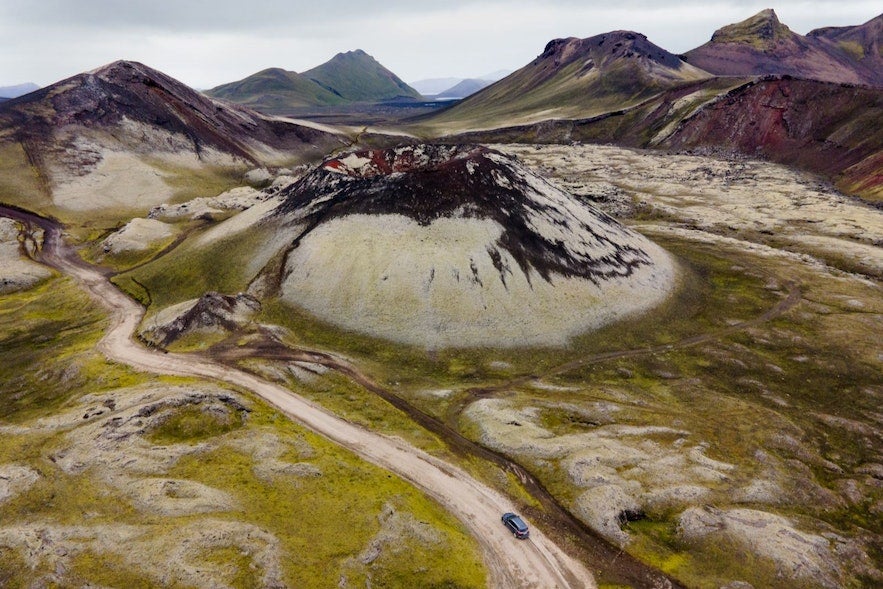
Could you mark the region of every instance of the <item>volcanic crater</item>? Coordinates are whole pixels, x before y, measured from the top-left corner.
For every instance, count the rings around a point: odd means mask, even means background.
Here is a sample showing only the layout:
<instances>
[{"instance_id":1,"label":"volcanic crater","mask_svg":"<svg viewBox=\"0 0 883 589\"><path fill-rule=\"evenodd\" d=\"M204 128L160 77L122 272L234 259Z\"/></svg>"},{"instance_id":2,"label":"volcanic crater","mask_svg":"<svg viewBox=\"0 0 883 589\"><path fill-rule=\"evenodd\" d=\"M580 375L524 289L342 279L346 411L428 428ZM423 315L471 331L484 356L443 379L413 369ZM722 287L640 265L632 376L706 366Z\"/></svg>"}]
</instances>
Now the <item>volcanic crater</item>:
<instances>
[{"instance_id":1,"label":"volcanic crater","mask_svg":"<svg viewBox=\"0 0 883 589\"><path fill-rule=\"evenodd\" d=\"M326 160L312 172L282 191L276 214L292 227L294 238L286 258L280 286L282 299L345 329L428 348L488 346L509 347L565 344L574 335L656 306L672 291L676 268L667 253L652 242L524 168L514 158L482 146L409 145L387 150L365 150Z\"/></svg>"}]
</instances>

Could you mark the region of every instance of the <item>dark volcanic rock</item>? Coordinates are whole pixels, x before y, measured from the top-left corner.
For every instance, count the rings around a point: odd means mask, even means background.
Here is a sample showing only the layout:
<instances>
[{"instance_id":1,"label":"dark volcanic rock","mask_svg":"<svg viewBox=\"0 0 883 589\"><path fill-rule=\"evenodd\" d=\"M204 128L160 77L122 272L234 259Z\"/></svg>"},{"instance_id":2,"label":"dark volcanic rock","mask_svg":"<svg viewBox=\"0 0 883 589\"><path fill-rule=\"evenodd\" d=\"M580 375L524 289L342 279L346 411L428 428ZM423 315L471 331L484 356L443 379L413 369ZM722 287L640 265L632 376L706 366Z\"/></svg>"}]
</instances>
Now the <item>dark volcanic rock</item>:
<instances>
[{"instance_id":1,"label":"dark volcanic rock","mask_svg":"<svg viewBox=\"0 0 883 589\"><path fill-rule=\"evenodd\" d=\"M261 309L260 301L242 292L234 296L220 294L215 292L208 292L198 299L177 305L165 310L150 320L147 327L141 333L142 338L156 345L166 346L187 334L199 331L234 331L250 322L252 316Z\"/></svg>"}]
</instances>

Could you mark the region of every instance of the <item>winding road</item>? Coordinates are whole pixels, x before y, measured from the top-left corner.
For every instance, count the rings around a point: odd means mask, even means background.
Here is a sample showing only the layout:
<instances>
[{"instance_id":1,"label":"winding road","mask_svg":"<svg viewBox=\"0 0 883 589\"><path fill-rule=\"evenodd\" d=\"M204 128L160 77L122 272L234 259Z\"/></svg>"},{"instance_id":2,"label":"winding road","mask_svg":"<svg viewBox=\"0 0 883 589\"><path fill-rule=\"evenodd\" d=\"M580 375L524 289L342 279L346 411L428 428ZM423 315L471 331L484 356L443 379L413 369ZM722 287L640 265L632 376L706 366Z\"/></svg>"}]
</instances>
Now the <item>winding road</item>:
<instances>
[{"instance_id":1,"label":"winding road","mask_svg":"<svg viewBox=\"0 0 883 589\"><path fill-rule=\"evenodd\" d=\"M132 337L144 313L144 309L121 292L98 270L83 261L61 240L61 224L18 209L0 206L0 214L44 229L43 247L38 257L40 261L75 279L92 297L109 311L111 323L98 348L109 359L126 364L140 370L161 374L207 378L250 390L297 422L350 450L364 459L402 477L436 500L465 525L481 546L491 586L509 589L522 587L553 588L588 588L596 586L593 576L585 566L573 558L534 526L529 541L517 541L500 522L500 514L512 510L512 504L505 496L475 479L458 467L430 455L398 438L387 437L352 424L282 387L240 370L191 355L167 353L148 349L136 343Z\"/></svg>"}]
</instances>

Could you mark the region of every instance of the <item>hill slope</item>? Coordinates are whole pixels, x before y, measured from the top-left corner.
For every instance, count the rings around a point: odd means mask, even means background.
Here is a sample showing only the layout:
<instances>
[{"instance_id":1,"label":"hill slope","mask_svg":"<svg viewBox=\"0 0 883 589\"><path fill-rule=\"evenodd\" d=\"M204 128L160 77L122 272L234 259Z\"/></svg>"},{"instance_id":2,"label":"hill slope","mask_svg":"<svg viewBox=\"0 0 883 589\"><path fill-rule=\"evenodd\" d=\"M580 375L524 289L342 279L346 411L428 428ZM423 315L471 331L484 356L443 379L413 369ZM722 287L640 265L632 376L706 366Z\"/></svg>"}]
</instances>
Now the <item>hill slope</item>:
<instances>
[{"instance_id":1,"label":"hill slope","mask_svg":"<svg viewBox=\"0 0 883 589\"><path fill-rule=\"evenodd\" d=\"M283 270L271 269L267 276L278 277L281 299L346 329L432 349L445 347L563 345L574 335L659 304L673 288L675 270L667 254L656 245L597 210L544 181L507 156L483 147L418 145L385 150L368 150L330 159L279 194L284 199L275 213L290 235Z\"/></svg>"},{"instance_id":2,"label":"hill slope","mask_svg":"<svg viewBox=\"0 0 883 589\"><path fill-rule=\"evenodd\" d=\"M98 210L109 207L139 209L163 202L176 194L173 184L183 185L187 190L199 190L197 181L184 182L191 174L243 168L260 164L318 157L342 142L337 135L266 117L248 109L211 100L169 76L138 63L121 61L72 77L22 97L4 102L0 108L0 166L4 171L0 185L0 198L49 213Z\"/></svg>"},{"instance_id":3,"label":"hill slope","mask_svg":"<svg viewBox=\"0 0 883 589\"><path fill-rule=\"evenodd\" d=\"M490 80L478 79L465 79L450 87L436 95L436 98L465 98L485 88L494 82Z\"/></svg>"},{"instance_id":4,"label":"hill slope","mask_svg":"<svg viewBox=\"0 0 883 589\"><path fill-rule=\"evenodd\" d=\"M266 112L275 112L293 107L305 107L321 105L331 105L343 103L344 99L300 74L278 68L269 68L256 73L241 80L216 87L206 92L209 96L237 103Z\"/></svg>"},{"instance_id":5,"label":"hill slope","mask_svg":"<svg viewBox=\"0 0 883 589\"><path fill-rule=\"evenodd\" d=\"M865 51L873 47L868 38L873 31L875 19L863 27L846 27L842 29L824 29L808 36L799 35L780 22L773 10L767 9L742 22L726 26L716 31L709 42L686 53L684 57L689 63L717 75L737 76L779 74L823 81L858 84L879 85L883 79L879 66L879 43L876 58L865 59Z\"/></svg>"},{"instance_id":6,"label":"hill slope","mask_svg":"<svg viewBox=\"0 0 883 589\"><path fill-rule=\"evenodd\" d=\"M362 50L356 50L337 54L327 62L303 73L304 77L308 78L327 90L348 101L359 102L376 102L399 98L422 99L420 94Z\"/></svg>"},{"instance_id":7,"label":"hill slope","mask_svg":"<svg viewBox=\"0 0 883 589\"><path fill-rule=\"evenodd\" d=\"M433 128L482 129L564 118L583 118L634 105L676 85L709 77L709 75L648 41L644 35L627 31L617 31L584 39L571 38L552 40L534 61L495 84L473 95L451 108L429 119L429 123Z\"/></svg>"},{"instance_id":8,"label":"hill slope","mask_svg":"<svg viewBox=\"0 0 883 589\"><path fill-rule=\"evenodd\" d=\"M638 106L581 120L550 122L455 136L451 141L519 141L549 143L579 141L611 143L633 147L684 150L697 149L759 157L807 170L830 178L843 191L872 201L883 202L883 92L874 88L769 75L762 79L716 78L672 89Z\"/></svg>"},{"instance_id":9,"label":"hill slope","mask_svg":"<svg viewBox=\"0 0 883 589\"><path fill-rule=\"evenodd\" d=\"M883 86L883 13L875 18L862 25L849 27L829 27L810 31L807 36L833 45L838 49L847 53L876 75L868 80L875 86Z\"/></svg>"},{"instance_id":10,"label":"hill slope","mask_svg":"<svg viewBox=\"0 0 883 589\"><path fill-rule=\"evenodd\" d=\"M327 62L303 73L299 73L277 68L266 69L238 81L219 86L205 92L209 96L248 106L263 112L274 114L288 114L297 109L344 105L359 102L373 103L400 98L420 100L422 96L365 52L358 50L339 54Z\"/></svg>"}]
</instances>

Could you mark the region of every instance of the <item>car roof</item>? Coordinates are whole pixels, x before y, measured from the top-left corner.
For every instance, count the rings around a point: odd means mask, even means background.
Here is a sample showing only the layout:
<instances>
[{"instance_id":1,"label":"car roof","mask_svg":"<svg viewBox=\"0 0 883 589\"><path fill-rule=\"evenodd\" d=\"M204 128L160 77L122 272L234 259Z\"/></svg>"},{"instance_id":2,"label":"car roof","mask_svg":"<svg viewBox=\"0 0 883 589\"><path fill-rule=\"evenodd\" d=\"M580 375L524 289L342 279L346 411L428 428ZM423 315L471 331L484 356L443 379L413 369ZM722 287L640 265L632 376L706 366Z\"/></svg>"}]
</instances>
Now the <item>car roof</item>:
<instances>
[{"instance_id":1,"label":"car roof","mask_svg":"<svg viewBox=\"0 0 883 589\"><path fill-rule=\"evenodd\" d=\"M506 514L512 516L507 519L515 524L515 526L521 530L527 530L528 526L518 515L514 514Z\"/></svg>"}]
</instances>

